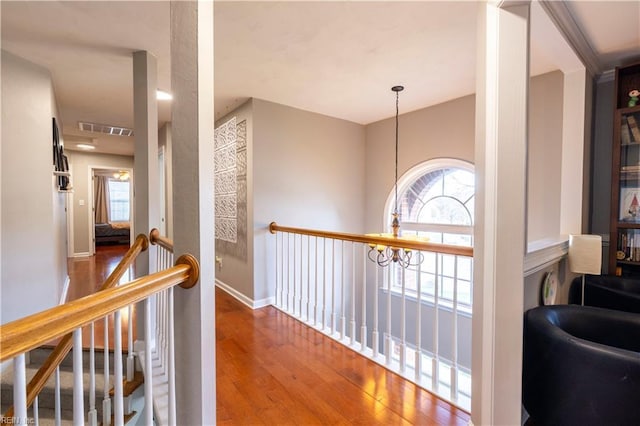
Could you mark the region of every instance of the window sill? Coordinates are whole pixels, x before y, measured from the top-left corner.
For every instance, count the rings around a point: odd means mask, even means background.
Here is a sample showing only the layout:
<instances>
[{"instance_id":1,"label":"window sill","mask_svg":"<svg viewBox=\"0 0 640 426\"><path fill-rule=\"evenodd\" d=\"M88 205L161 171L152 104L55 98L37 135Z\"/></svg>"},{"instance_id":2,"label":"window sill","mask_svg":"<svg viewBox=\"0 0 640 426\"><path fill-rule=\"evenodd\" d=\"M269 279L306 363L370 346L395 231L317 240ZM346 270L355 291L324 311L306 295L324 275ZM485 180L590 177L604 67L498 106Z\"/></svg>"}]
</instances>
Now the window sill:
<instances>
[{"instance_id":1,"label":"window sill","mask_svg":"<svg viewBox=\"0 0 640 426\"><path fill-rule=\"evenodd\" d=\"M453 303L443 299L439 299L439 309L449 312L453 312ZM459 305L457 311L459 316L460 315L468 318L472 318L472 312L469 308L463 307ZM417 294L413 291L405 293L405 299L411 301L415 303L418 301ZM435 308L435 304L430 300L421 298L420 303L425 306L432 308ZM393 289L391 291L391 295L398 298L402 298L402 294L398 291ZM381 287L380 292L387 294L389 293L389 290ZM431 299L431 296L426 296L428 297Z\"/></svg>"}]
</instances>

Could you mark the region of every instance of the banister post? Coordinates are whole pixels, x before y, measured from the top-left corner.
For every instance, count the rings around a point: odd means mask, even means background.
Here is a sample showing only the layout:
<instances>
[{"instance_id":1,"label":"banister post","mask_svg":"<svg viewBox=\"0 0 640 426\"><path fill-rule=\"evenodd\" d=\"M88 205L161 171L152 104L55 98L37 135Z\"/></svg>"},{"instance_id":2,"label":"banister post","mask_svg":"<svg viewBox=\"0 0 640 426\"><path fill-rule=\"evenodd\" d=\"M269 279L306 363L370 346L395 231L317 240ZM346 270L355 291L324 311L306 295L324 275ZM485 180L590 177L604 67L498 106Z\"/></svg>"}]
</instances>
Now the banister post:
<instances>
[{"instance_id":1,"label":"banister post","mask_svg":"<svg viewBox=\"0 0 640 426\"><path fill-rule=\"evenodd\" d=\"M170 5L171 35L171 86L174 97L172 107L172 148L173 174L172 178L173 232L174 254L191 253L200 261L200 283L189 290L175 289L174 296L175 322L175 382L177 424L211 425L216 423L215 304L215 272L214 207L213 144L214 137L213 80L213 2L200 0L192 2L172 1Z\"/></svg>"}]
</instances>

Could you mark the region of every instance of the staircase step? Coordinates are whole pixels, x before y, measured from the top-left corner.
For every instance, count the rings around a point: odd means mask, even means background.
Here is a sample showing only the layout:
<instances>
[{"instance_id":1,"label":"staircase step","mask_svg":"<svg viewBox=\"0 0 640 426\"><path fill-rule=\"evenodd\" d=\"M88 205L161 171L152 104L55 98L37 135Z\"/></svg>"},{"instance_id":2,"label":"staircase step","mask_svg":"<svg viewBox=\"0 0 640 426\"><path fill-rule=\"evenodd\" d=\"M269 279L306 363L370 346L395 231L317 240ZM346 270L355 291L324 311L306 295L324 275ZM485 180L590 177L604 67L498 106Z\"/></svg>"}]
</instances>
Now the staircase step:
<instances>
[{"instance_id":1,"label":"staircase step","mask_svg":"<svg viewBox=\"0 0 640 426\"><path fill-rule=\"evenodd\" d=\"M29 352L29 365L41 366L54 349L50 346L42 346ZM95 349L94 352L95 365L96 371L102 371L104 368L104 349ZM64 358L60 365L61 369L71 370L73 366L73 348ZM90 363L90 349L83 349L82 353L83 357L83 369L88 370ZM109 351L110 363L110 370L113 371L113 351ZM127 355L123 352L123 365L126 365L126 359Z\"/></svg>"}]
</instances>

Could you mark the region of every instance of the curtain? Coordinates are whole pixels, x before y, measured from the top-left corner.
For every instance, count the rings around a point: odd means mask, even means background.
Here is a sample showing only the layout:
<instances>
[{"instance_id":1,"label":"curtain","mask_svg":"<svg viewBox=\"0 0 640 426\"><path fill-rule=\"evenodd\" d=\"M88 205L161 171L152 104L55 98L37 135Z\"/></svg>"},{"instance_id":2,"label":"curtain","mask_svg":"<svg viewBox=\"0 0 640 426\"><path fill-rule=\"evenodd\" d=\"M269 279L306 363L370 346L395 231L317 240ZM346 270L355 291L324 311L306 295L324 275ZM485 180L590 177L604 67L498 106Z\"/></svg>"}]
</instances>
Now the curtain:
<instances>
[{"instance_id":1,"label":"curtain","mask_svg":"<svg viewBox=\"0 0 640 426\"><path fill-rule=\"evenodd\" d=\"M105 176L96 176L95 201L95 223L109 223L109 199L108 178Z\"/></svg>"}]
</instances>

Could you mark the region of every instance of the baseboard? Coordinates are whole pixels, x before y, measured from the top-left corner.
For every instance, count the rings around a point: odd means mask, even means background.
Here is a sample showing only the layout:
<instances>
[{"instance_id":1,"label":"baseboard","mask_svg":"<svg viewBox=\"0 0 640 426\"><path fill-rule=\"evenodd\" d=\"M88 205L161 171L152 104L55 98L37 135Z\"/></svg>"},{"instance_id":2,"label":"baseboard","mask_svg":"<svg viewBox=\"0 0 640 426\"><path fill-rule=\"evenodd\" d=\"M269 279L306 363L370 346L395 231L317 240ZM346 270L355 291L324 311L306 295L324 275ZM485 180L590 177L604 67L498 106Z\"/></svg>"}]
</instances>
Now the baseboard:
<instances>
[{"instance_id":1,"label":"baseboard","mask_svg":"<svg viewBox=\"0 0 640 426\"><path fill-rule=\"evenodd\" d=\"M228 285L216 278L216 286L223 290L236 299L247 306L252 309L257 309L274 304L276 300L272 297L271 297L255 301Z\"/></svg>"},{"instance_id":2,"label":"baseboard","mask_svg":"<svg viewBox=\"0 0 640 426\"><path fill-rule=\"evenodd\" d=\"M80 252L78 253L74 253L72 257L76 258L81 257L88 257L92 256L92 254L88 252Z\"/></svg>"},{"instance_id":3,"label":"baseboard","mask_svg":"<svg viewBox=\"0 0 640 426\"><path fill-rule=\"evenodd\" d=\"M67 300L67 296L70 283L70 279L69 276L67 276L64 283L62 291L60 296L59 305L65 304Z\"/></svg>"}]
</instances>

